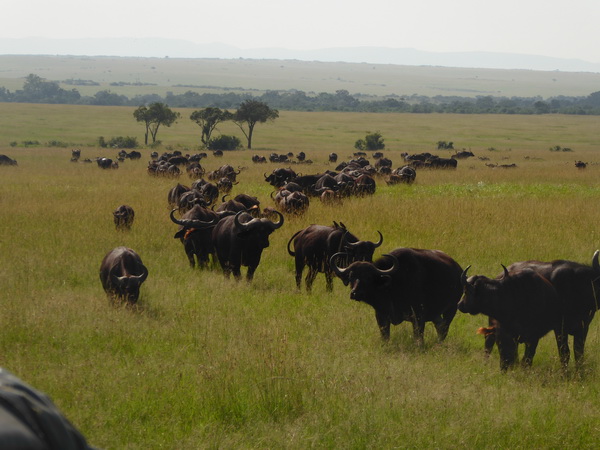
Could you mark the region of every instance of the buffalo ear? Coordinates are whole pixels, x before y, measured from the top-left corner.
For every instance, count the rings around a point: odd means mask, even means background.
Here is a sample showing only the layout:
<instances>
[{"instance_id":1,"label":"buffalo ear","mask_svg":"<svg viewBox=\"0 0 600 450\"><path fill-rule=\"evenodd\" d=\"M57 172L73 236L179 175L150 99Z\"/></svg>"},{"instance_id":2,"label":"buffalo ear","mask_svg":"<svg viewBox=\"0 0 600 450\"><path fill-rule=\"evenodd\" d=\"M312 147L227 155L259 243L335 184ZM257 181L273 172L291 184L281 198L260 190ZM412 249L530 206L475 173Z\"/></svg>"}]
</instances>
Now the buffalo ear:
<instances>
[{"instance_id":1,"label":"buffalo ear","mask_svg":"<svg viewBox=\"0 0 600 450\"><path fill-rule=\"evenodd\" d=\"M178 239L183 237L185 234L186 230L185 228L180 230L174 235L174 239Z\"/></svg>"}]
</instances>

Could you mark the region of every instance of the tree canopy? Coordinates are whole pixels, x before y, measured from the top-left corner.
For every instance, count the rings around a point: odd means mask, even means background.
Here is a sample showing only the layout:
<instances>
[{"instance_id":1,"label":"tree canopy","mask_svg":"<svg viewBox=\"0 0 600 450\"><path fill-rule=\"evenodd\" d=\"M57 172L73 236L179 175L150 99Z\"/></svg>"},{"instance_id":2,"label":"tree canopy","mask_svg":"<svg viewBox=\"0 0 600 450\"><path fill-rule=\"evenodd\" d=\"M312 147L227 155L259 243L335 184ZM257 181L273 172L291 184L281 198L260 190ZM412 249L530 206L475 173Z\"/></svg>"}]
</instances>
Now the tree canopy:
<instances>
[{"instance_id":1,"label":"tree canopy","mask_svg":"<svg viewBox=\"0 0 600 450\"><path fill-rule=\"evenodd\" d=\"M208 146L213 132L220 123L228 120L232 120L233 116L229 111L214 107L208 107L201 110L196 110L190 115L190 119L200 126L202 131L201 140L204 146Z\"/></svg>"},{"instance_id":2,"label":"tree canopy","mask_svg":"<svg viewBox=\"0 0 600 450\"><path fill-rule=\"evenodd\" d=\"M180 113L172 111L167 105L159 102L155 102L150 104L148 107L142 106L135 110L133 114L136 120L144 123L146 128L145 133L145 144L148 145L148 135L150 134L152 138L152 143L155 143L159 127L162 125L169 127L180 117Z\"/></svg>"},{"instance_id":3,"label":"tree canopy","mask_svg":"<svg viewBox=\"0 0 600 450\"><path fill-rule=\"evenodd\" d=\"M257 100L249 99L242 102L234 114L232 120L241 129L247 140L247 148L252 149L252 139L255 126L258 123L264 123L268 121L273 121L279 117L279 111L272 109L265 103Z\"/></svg>"}]
</instances>

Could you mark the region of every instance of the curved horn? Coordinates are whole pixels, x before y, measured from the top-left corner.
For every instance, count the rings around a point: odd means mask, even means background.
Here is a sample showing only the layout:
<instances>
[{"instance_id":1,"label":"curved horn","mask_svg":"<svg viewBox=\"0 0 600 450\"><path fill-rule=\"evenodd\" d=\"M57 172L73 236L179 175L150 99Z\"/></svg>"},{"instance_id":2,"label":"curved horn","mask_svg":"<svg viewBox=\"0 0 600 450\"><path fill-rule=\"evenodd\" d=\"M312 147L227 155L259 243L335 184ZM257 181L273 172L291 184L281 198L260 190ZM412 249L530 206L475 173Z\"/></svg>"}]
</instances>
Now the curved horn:
<instances>
[{"instance_id":1,"label":"curved horn","mask_svg":"<svg viewBox=\"0 0 600 450\"><path fill-rule=\"evenodd\" d=\"M250 223L255 221L259 219L254 219L247 223L241 223L239 220L239 216L247 211L240 211L236 213L234 217L234 223L236 227L236 228L243 229L247 229L249 225L249 223Z\"/></svg>"},{"instance_id":2,"label":"curved horn","mask_svg":"<svg viewBox=\"0 0 600 450\"><path fill-rule=\"evenodd\" d=\"M379 234L379 241L375 243L374 244L375 248L377 248L381 246L383 242L383 237L381 232L379 231L376 232Z\"/></svg>"},{"instance_id":3,"label":"curved horn","mask_svg":"<svg viewBox=\"0 0 600 450\"><path fill-rule=\"evenodd\" d=\"M471 266L470 264L462 273L461 276L461 285L464 287L467 283L467 273Z\"/></svg>"},{"instance_id":4,"label":"curved horn","mask_svg":"<svg viewBox=\"0 0 600 450\"><path fill-rule=\"evenodd\" d=\"M216 218L209 222L205 222L197 219L191 220L193 219L176 219L174 216L174 212L178 209L176 208L170 212L170 217L173 222L186 228L201 228L210 226L215 225L218 220Z\"/></svg>"},{"instance_id":5,"label":"curved horn","mask_svg":"<svg viewBox=\"0 0 600 450\"><path fill-rule=\"evenodd\" d=\"M600 272L600 268L599 259L600 251L598 250L596 250L593 256L592 261L592 266L594 270L594 272Z\"/></svg>"},{"instance_id":6,"label":"curved horn","mask_svg":"<svg viewBox=\"0 0 600 450\"><path fill-rule=\"evenodd\" d=\"M230 194L228 193L227 193L224 195L223 196L221 200L224 204L225 201L225 198Z\"/></svg>"},{"instance_id":7,"label":"curved horn","mask_svg":"<svg viewBox=\"0 0 600 450\"><path fill-rule=\"evenodd\" d=\"M275 210L271 211L279 216L279 221L275 223L275 222L270 221L270 222L272 225L272 229L274 230L279 228L283 225L284 221L284 216L279 211Z\"/></svg>"},{"instance_id":8,"label":"curved horn","mask_svg":"<svg viewBox=\"0 0 600 450\"><path fill-rule=\"evenodd\" d=\"M380 269L376 268L377 272L381 275L390 275L396 272L399 268L399 263L396 257L390 254L385 254L382 256L392 258L392 267L388 269Z\"/></svg>"},{"instance_id":9,"label":"curved horn","mask_svg":"<svg viewBox=\"0 0 600 450\"><path fill-rule=\"evenodd\" d=\"M264 175L265 180L269 177L265 174L267 173L262 174Z\"/></svg>"},{"instance_id":10,"label":"curved horn","mask_svg":"<svg viewBox=\"0 0 600 450\"><path fill-rule=\"evenodd\" d=\"M509 273L506 267L502 264L501 265L503 269L503 278L501 279L504 279L508 277L509 277Z\"/></svg>"},{"instance_id":11,"label":"curved horn","mask_svg":"<svg viewBox=\"0 0 600 450\"><path fill-rule=\"evenodd\" d=\"M141 266L143 270L142 274L137 276L122 277L125 278L129 278L129 280L134 281L139 285L140 285L145 281L148 276L148 269L142 264Z\"/></svg>"},{"instance_id":12,"label":"curved horn","mask_svg":"<svg viewBox=\"0 0 600 450\"><path fill-rule=\"evenodd\" d=\"M338 252L331 256L330 260L329 258L329 263L330 267L333 271L338 277L343 278L348 269L349 268L342 269L338 266L337 266L336 262L338 258L344 256L348 256L348 254L344 252Z\"/></svg>"}]
</instances>

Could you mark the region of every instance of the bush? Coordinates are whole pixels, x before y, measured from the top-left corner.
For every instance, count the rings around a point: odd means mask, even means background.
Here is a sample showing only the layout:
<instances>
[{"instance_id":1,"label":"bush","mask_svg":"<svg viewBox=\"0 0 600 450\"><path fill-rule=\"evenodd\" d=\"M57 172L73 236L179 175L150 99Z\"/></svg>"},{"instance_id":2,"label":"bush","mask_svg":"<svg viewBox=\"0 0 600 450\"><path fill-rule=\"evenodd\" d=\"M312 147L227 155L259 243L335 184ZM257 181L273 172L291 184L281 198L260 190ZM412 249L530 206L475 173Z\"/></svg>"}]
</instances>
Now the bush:
<instances>
[{"instance_id":1,"label":"bush","mask_svg":"<svg viewBox=\"0 0 600 450\"><path fill-rule=\"evenodd\" d=\"M240 139L234 136L222 135L221 136L209 140L207 147L210 150L235 150L241 147L241 143Z\"/></svg>"},{"instance_id":2,"label":"bush","mask_svg":"<svg viewBox=\"0 0 600 450\"><path fill-rule=\"evenodd\" d=\"M364 140L360 139L356 141L354 147L359 150L371 150L369 151L378 150L383 150L385 147L384 140L379 132L373 133L368 133Z\"/></svg>"},{"instance_id":3,"label":"bush","mask_svg":"<svg viewBox=\"0 0 600 450\"><path fill-rule=\"evenodd\" d=\"M111 138L108 142L102 136L98 138L99 146L105 148L105 147L116 148L134 148L138 147L137 139L134 137L125 136L127 137L120 136Z\"/></svg>"}]
</instances>

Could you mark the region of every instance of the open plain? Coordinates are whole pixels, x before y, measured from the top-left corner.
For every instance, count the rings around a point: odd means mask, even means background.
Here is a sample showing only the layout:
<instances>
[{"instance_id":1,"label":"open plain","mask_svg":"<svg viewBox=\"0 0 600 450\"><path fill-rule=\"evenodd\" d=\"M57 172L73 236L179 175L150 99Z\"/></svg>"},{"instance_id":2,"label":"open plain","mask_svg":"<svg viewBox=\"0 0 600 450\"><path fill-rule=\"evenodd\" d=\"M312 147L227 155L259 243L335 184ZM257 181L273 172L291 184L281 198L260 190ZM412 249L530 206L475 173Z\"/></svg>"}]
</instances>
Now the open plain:
<instances>
[{"instance_id":1,"label":"open plain","mask_svg":"<svg viewBox=\"0 0 600 450\"><path fill-rule=\"evenodd\" d=\"M280 112L279 120L256 126L253 149L228 152L220 159L210 155L200 163L209 171L227 163L243 168L233 192L256 195L264 206L272 206L271 189L262 176L282 164L253 165L250 156L303 151L313 163L292 166L305 175L335 168L326 161L329 152L338 152L341 161L351 159L354 142L377 130L385 137L385 154L397 168L403 165L400 153L430 152L448 157L452 152L436 150L437 141L452 141L456 150L470 149L476 157L459 161L457 170L418 170L414 185L387 186L380 178L373 197L346 199L342 206L325 206L313 198L305 216L286 218L283 226L272 234L252 284L227 279L217 270L191 270L175 232L178 227L170 221L166 192L178 182L189 185L194 180L152 177L145 171L152 150L198 153L200 129L188 119L192 110L182 110L178 124L159 130L160 147L141 149L142 160L122 162L118 170L101 170L96 164L70 163L71 149L81 148L81 158L115 157L117 150L97 147L97 137L134 136L142 143L143 127L133 119L133 108L86 107L0 103L0 152L18 160L18 166L0 166L0 364L47 394L95 447L116 449L183 448L597 448L600 426L600 321L594 319L587 341L585 370L562 375L553 335L542 338L532 368L500 373L497 352L484 359L482 338L475 333L488 319L457 313L446 341L437 344L432 324L427 325L424 349L414 345L410 323L392 327L390 343L382 344L371 307L349 299L349 289L335 279L333 292L326 292L323 275L318 276L311 295L295 289L293 261L285 249L290 236L308 224L341 221L362 239L376 240L378 229L385 239L375 258L401 246L444 250L472 274L498 275L503 264L529 259L568 259L590 264L594 251L600 247L600 118L592 116L424 115ZM150 273L136 308L115 307L106 299L97 273L107 251L122 244L138 251ZM135 220L130 232L116 232L111 212L122 203L135 208ZM219 132L241 135L233 125L226 123ZM584 170L575 168L576 159L589 163ZM509 170L487 165L516 164ZM549 151L556 146L572 151Z\"/></svg>"}]
</instances>

